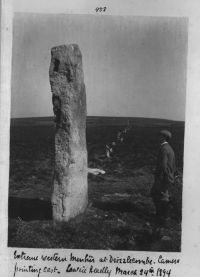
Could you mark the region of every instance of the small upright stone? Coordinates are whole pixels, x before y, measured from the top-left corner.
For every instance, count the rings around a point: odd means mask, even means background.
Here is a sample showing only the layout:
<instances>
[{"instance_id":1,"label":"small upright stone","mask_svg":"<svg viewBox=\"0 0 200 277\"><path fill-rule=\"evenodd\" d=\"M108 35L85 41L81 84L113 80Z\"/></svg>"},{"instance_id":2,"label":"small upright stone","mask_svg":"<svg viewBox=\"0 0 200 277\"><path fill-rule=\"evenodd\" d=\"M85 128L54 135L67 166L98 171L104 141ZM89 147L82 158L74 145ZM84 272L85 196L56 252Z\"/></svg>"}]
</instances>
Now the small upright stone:
<instances>
[{"instance_id":1,"label":"small upright stone","mask_svg":"<svg viewBox=\"0 0 200 277\"><path fill-rule=\"evenodd\" d=\"M52 199L53 217L54 221L67 221L70 219L83 212L87 206L88 197L87 176L87 161L86 138L86 97L82 65L82 56L80 51L78 45L74 44L57 46L51 49L51 62L49 72L50 82L52 94L53 109L55 117L56 126L55 139L55 162Z\"/></svg>"}]
</instances>

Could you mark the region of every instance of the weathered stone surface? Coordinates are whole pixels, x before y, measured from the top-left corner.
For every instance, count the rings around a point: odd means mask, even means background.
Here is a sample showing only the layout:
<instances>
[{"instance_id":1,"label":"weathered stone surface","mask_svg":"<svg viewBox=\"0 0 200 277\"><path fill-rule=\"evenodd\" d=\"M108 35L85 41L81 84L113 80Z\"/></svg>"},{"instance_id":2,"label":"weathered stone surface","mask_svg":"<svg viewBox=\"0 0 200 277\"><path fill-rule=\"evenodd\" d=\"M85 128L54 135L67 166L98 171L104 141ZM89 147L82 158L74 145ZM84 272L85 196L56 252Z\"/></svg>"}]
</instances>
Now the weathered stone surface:
<instances>
[{"instance_id":1,"label":"weathered stone surface","mask_svg":"<svg viewBox=\"0 0 200 277\"><path fill-rule=\"evenodd\" d=\"M56 127L55 140L55 167L53 185L52 203L53 209L53 217L55 221L67 221L84 211L87 205L88 192L87 187L87 161L86 138L85 132L86 126L86 96L85 89L82 66L82 56L78 46L79 45L73 44L54 47L51 50L51 61L49 73L52 95L53 109L55 116Z\"/></svg>"}]
</instances>

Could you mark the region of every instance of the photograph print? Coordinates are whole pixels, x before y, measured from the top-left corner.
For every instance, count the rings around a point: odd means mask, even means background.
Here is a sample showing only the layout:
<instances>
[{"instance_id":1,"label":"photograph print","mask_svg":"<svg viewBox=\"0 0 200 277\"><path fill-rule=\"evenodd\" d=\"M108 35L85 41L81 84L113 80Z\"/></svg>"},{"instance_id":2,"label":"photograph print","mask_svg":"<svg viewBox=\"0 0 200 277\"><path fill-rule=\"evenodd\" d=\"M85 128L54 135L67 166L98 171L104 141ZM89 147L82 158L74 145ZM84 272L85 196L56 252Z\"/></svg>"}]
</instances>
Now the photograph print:
<instances>
[{"instance_id":1,"label":"photograph print","mask_svg":"<svg viewBox=\"0 0 200 277\"><path fill-rule=\"evenodd\" d=\"M185 113L187 58L188 20L183 17L103 16L83 15L14 13L13 25L12 75L10 137L10 163L8 225L8 247L119 250L181 252L183 168Z\"/></svg>"}]
</instances>

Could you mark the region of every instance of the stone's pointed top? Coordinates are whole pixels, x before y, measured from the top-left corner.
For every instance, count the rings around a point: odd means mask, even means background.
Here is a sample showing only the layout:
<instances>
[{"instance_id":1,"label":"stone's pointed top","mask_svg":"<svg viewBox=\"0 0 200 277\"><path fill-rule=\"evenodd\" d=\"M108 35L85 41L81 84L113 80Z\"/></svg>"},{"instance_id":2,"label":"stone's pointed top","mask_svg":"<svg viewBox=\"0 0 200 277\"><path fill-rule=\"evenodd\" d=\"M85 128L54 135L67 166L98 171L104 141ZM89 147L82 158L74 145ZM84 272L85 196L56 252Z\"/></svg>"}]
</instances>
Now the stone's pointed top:
<instances>
[{"instance_id":1,"label":"stone's pointed top","mask_svg":"<svg viewBox=\"0 0 200 277\"><path fill-rule=\"evenodd\" d=\"M66 49L74 51L75 50L79 50L80 52L78 44L65 44L63 45L55 46L51 48L51 51L54 52L61 51L65 51Z\"/></svg>"},{"instance_id":2,"label":"stone's pointed top","mask_svg":"<svg viewBox=\"0 0 200 277\"><path fill-rule=\"evenodd\" d=\"M50 77L52 76L53 78L54 74L61 73L63 76L63 72L66 76L68 81L71 82L74 78L75 75L78 74L81 76L83 75L82 70L82 55L78 45L76 44L65 44L67 45L63 45L52 47L51 52L51 62L49 70Z\"/></svg>"}]
</instances>

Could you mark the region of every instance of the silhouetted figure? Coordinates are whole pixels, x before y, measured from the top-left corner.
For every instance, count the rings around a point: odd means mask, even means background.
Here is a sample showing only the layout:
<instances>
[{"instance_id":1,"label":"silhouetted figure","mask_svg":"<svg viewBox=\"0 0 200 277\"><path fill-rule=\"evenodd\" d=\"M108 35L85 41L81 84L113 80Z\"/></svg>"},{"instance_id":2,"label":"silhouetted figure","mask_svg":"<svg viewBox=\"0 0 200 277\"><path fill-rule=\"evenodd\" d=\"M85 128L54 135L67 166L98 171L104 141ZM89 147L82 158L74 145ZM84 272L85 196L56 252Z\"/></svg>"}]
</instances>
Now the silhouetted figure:
<instances>
[{"instance_id":1,"label":"silhouetted figure","mask_svg":"<svg viewBox=\"0 0 200 277\"><path fill-rule=\"evenodd\" d=\"M169 140L170 140L172 136L170 132L166 130L162 130L160 133L160 139L161 143L158 155L155 176L155 180L152 188L151 193L156 210L156 218L157 222L161 225L165 225L166 220L168 216L169 204L169 193L168 189L170 185L170 184L174 184L175 178L176 167L175 162L175 156L174 152L172 148L169 144Z\"/></svg>"}]
</instances>

